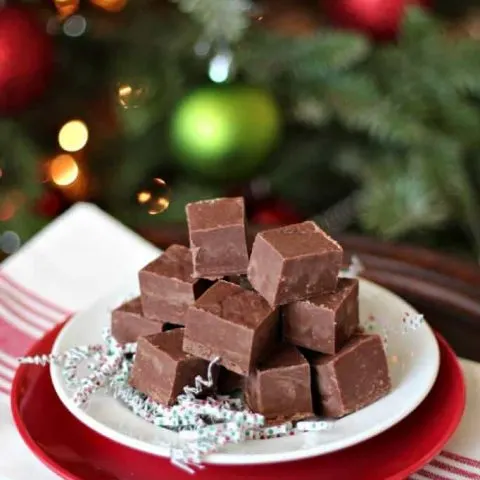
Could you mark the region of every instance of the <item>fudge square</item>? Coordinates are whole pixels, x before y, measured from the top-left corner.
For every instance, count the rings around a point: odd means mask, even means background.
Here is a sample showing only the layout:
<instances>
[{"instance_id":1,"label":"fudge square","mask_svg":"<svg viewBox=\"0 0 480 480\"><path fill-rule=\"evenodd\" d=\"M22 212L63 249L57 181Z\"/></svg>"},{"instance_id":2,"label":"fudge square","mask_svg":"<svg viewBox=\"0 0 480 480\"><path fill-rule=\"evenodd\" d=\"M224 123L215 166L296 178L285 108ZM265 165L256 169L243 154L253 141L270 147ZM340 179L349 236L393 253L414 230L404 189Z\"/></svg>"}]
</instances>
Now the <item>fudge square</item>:
<instances>
[{"instance_id":1,"label":"fudge square","mask_svg":"<svg viewBox=\"0 0 480 480\"><path fill-rule=\"evenodd\" d=\"M183 327L157 334L139 338L134 363L129 381L130 385L152 398L156 402L166 405L172 405L179 394L183 393L183 388L188 385L193 386L196 375L205 376L207 372L208 362L190 355L182 351L182 346L184 331Z\"/></svg>"},{"instance_id":2,"label":"fudge square","mask_svg":"<svg viewBox=\"0 0 480 480\"><path fill-rule=\"evenodd\" d=\"M321 294L306 300L301 300L285 306L283 310L283 337L286 342L318 352L328 354L335 354L348 340L355 332L359 325L358 290L358 279L340 278L335 293Z\"/></svg>"},{"instance_id":3,"label":"fudge square","mask_svg":"<svg viewBox=\"0 0 480 480\"><path fill-rule=\"evenodd\" d=\"M229 275L246 273L248 262L248 255L245 228L245 210L243 198L222 198L191 203L186 206L186 210L189 233L190 245L193 257L194 277L219 278Z\"/></svg>"},{"instance_id":4,"label":"fudge square","mask_svg":"<svg viewBox=\"0 0 480 480\"><path fill-rule=\"evenodd\" d=\"M356 411L374 402L387 394L391 389L391 384L386 356L381 338L377 335L356 335L336 354L332 356L315 355L310 359L311 363L313 380L313 395L317 397L321 406L323 415L330 417L341 417Z\"/></svg>"},{"instance_id":5,"label":"fudge square","mask_svg":"<svg viewBox=\"0 0 480 480\"><path fill-rule=\"evenodd\" d=\"M261 232L255 238L248 268L248 278L252 286L272 305L281 305L322 293L334 291L337 285L337 277L341 266L343 253L342 248L311 220L300 223Z\"/></svg>"},{"instance_id":6,"label":"fudge square","mask_svg":"<svg viewBox=\"0 0 480 480\"><path fill-rule=\"evenodd\" d=\"M193 304L196 297L200 296L210 283L206 281L193 278L193 272L192 257L189 249L184 246L174 244L167 248L163 254L140 270L139 279L142 305L144 314L147 318L175 324L183 325L183 316L189 305Z\"/></svg>"},{"instance_id":7,"label":"fudge square","mask_svg":"<svg viewBox=\"0 0 480 480\"><path fill-rule=\"evenodd\" d=\"M252 368L270 352L279 340L279 324L277 311L269 306L265 300L255 292L246 290L235 284L220 280L214 284L190 307L185 315L185 331L183 347L184 351L208 360L220 357L219 363L229 370L241 375L247 375Z\"/></svg>"},{"instance_id":8,"label":"fudge square","mask_svg":"<svg viewBox=\"0 0 480 480\"><path fill-rule=\"evenodd\" d=\"M314 416L312 403L310 366L308 362L294 346L282 344L247 377L245 383L245 401L253 411L264 415L266 419L275 422L292 421Z\"/></svg>"},{"instance_id":9,"label":"fudge square","mask_svg":"<svg viewBox=\"0 0 480 480\"><path fill-rule=\"evenodd\" d=\"M112 336L121 344L136 342L138 337L152 334L159 333L163 330L164 324L161 322L145 318L143 314L140 298L140 296L124 303L112 311L111 326Z\"/></svg>"}]
</instances>

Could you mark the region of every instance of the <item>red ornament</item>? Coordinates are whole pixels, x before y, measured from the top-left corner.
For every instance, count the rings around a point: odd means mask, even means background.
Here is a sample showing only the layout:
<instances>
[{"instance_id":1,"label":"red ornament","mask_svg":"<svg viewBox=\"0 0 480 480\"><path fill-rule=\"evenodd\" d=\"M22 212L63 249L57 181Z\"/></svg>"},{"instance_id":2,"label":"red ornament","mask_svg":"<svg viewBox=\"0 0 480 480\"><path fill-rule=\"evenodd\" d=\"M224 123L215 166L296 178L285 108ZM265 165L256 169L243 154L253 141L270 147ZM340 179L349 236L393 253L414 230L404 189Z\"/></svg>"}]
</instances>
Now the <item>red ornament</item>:
<instances>
[{"instance_id":1,"label":"red ornament","mask_svg":"<svg viewBox=\"0 0 480 480\"><path fill-rule=\"evenodd\" d=\"M410 5L417 5L425 7L429 6L431 0L323 0L324 10L331 23L338 27L360 31L380 40L392 40L397 34L399 29L407 7Z\"/></svg>"},{"instance_id":2,"label":"red ornament","mask_svg":"<svg viewBox=\"0 0 480 480\"><path fill-rule=\"evenodd\" d=\"M251 217L251 222L258 225L271 226L286 225L303 221L303 218L290 206L278 200L270 200L260 204L254 211Z\"/></svg>"},{"instance_id":3,"label":"red ornament","mask_svg":"<svg viewBox=\"0 0 480 480\"><path fill-rule=\"evenodd\" d=\"M51 40L46 32L31 13L18 7L5 7L0 9L0 114L10 114L15 113L27 107L43 93L51 75L53 63L53 49Z\"/></svg>"},{"instance_id":4,"label":"red ornament","mask_svg":"<svg viewBox=\"0 0 480 480\"><path fill-rule=\"evenodd\" d=\"M52 218L58 215L62 208L63 204L62 200L60 196L57 192L50 190L46 190L43 194L36 202L34 206L34 212L39 215L43 217Z\"/></svg>"}]
</instances>

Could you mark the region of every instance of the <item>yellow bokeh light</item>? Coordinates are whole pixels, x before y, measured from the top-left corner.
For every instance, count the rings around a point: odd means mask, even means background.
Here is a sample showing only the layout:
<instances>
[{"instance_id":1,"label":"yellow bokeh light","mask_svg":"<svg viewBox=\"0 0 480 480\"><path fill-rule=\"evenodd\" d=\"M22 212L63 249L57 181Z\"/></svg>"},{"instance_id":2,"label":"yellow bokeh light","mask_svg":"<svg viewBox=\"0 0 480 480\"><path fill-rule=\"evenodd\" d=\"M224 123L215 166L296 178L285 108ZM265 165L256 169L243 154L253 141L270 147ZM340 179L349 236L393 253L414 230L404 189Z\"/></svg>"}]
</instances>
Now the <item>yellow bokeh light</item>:
<instances>
[{"instance_id":1,"label":"yellow bokeh light","mask_svg":"<svg viewBox=\"0 0 480 480\"><path fill-rule=\"evenodd\" d=\"M127 1L128 0L91 0L91 3L107 11L112 12L118 12L124 9L126 5Z\"/></svg>"},{"instance_id":2,"label":"yellow bokeh light","mask_svg":"<svg viewBox=\"0 0 480 480\"><path fill-rule=\"evenodd\" d=\"M78 9L80 1L78 0L54 0L55 5L61 18L65 18L74 14Z\"/></svg>"},{"instance_id":3,"label":"yellow bokeh light","mask_svg":"<svg viewBox=\"0 0 480 480\"><path fill-rule=\"evenodd\" d=\"M51 162L49 168L49 172L51 179L53 183L59 186L66 186L70 185L74 183L78 177L79 173L79 169L77 164L75 160L71 155L65 154L61 154L54 158Z\"/></svg>"},{"instance_id":4,"label":"yellow bokeh light","mask_svg":"<svg viewBox=\"0 0 480 480\"><path fill-rule=\"evenodd\" d=\"M139 192L137 196L137 199L139 203L143 204L147 202L151 199L151 194L150 192L142 191L143 192Z\"/></svg>"},{"instance_id":5,"label":"yellow bokeh light","mask_svg":"<svg viewBox=\"0 0 480 480\"><path fill-rule=\"evenodd\" d=\"M88 196L89 192L89 183L88 179L83 170L79 170L78 176L74 183L64 187L62 187L62 191L63 195L71 201L75 201L84 200Z\"/></svg>"},{"instance_id":6,"label":"yellow bokeh light","mask_svg":"<svg viewBox=\"0 0 480 480\"><path fill-rule=\"evenodd\" d=\"M165 211L169 206L170 202L168 198L162 198L157 198L153 203L149 209L148 211L149 215L156 215Z\"/></svg>"},{"instance_id":7,"label":"yellow bokeh light","mask_svg":"<svg viewBox=\"0 0 480 480\"><path fill-rule=\"evenodd\" d=\"M88 129L85 123L79 120L73 120L66 123L59 131L58 138L59 145L66 151L71 152L75 152L81 150L87 143L89 135Z\"/></svg>"}]
</instances>

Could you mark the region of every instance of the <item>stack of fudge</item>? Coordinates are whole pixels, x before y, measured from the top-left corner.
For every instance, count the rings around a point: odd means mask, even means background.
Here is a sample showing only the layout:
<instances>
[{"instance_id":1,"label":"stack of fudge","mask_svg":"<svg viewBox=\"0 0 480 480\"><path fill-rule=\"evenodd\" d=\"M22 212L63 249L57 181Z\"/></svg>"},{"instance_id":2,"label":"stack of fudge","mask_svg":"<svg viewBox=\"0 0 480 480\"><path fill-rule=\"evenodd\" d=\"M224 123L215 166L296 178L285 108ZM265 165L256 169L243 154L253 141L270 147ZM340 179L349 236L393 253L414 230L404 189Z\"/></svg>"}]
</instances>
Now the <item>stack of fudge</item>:
<instances>
[{"instance_id":1,"label":"stack of fudge","mask_svg":"<svg viewBox=\"0 0 480 480\"><path fill-rule=\"evenodd\" d=\"M338 278L343 256L342 248L313 222L309 221L258 233L249 256L246 239L244 202L242 198L222 198L189 204L186 209L191 248L173 245L139 272L141 296L117 308L112 315L112 334L121 343L137 341L137 351L130 379L131 385L161 404L172 405L185 386L193 385L196 375L205 376L208 364L215 358L219 357L216 386L219 393L226 394L240 388L250 409L265 416L269 423L308 418L317 415L338 418L365 407L388 393L391 387L386 357L380 336L362 334L359 327L358 283L356 279Z\"/></svg>"}]
</instances>

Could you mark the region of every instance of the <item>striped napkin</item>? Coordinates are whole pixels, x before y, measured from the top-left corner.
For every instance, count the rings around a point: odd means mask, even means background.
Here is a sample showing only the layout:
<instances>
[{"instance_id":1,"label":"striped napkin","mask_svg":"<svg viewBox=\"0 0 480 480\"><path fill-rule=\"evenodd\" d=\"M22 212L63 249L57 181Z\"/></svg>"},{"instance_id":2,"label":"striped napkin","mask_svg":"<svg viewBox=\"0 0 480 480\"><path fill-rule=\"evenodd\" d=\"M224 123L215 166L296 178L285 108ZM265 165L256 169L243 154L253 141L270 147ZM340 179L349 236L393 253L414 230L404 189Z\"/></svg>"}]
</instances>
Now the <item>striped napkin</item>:
<instances>
[{"instance_id":1,"label":"striped napkin","mask_svg":"<svg viewBox=\"0 0 480 480\"><path fill-rule=\"evenodd\" d=\"M0 480L51 480L58 479L30 453L15 430L9 407L9 394L18 356L22 355L34 341L73 312L86 308L94 301L116 287L114 283L129 275L135 275L140 268L158 255L159 251L154 247L93 205L80 203L53 222L17 253L5 261L0 270ZM442 480L463 479L480 479L480 364L462 360L467 386L467 408L460 427L443 452L433 461L410 478L415 480L426 479Z\"/></svg>"}]
</instances>

